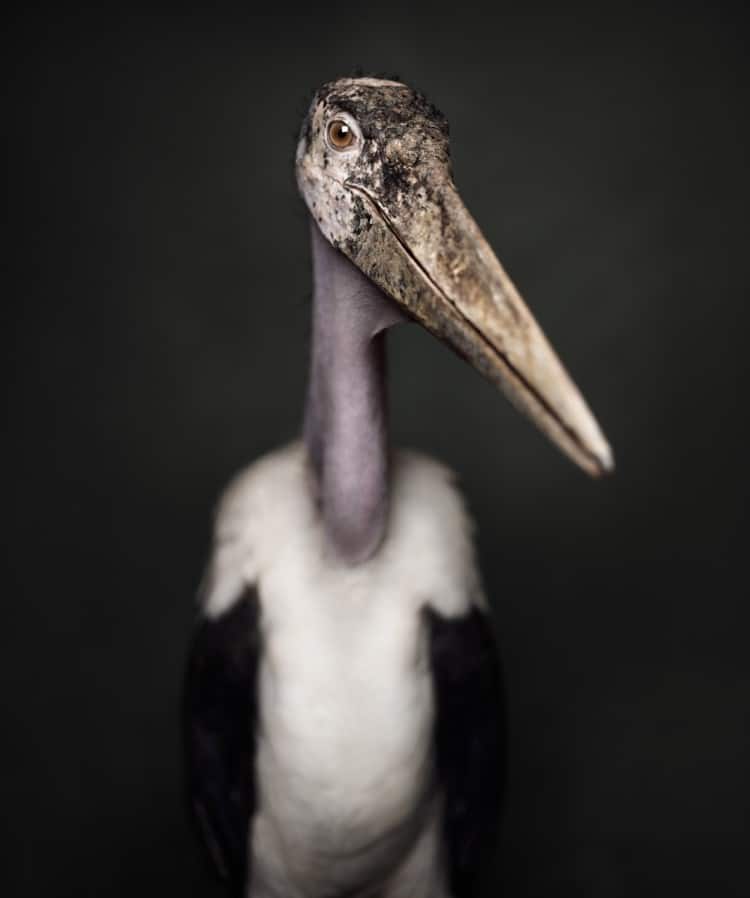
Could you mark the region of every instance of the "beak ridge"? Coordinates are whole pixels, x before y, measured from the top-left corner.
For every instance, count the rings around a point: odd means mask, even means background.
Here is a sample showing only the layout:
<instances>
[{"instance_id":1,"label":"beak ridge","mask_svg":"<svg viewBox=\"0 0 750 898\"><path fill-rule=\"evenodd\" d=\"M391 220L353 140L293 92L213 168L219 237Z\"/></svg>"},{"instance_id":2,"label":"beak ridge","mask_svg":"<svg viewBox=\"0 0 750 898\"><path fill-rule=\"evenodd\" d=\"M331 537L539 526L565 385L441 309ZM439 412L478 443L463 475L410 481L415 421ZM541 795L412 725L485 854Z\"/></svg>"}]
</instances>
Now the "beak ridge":
<instances>
[{"instance_id":1,"label":"beak ridge","mask_svg":"<svg viewBox=\"0 0 750 898\"><path fill-rule=\"evenodd\" d=\"M373 220L367 240L341 248L364 273L437 337L447 343L492 382L570 458L590 475L600 476L614 469L613 454L596 420L531 313L450 182L433 193L433 200L415 208L387 209L364 185L346 184L361 198Z\"/></svg>"}]
</instances>

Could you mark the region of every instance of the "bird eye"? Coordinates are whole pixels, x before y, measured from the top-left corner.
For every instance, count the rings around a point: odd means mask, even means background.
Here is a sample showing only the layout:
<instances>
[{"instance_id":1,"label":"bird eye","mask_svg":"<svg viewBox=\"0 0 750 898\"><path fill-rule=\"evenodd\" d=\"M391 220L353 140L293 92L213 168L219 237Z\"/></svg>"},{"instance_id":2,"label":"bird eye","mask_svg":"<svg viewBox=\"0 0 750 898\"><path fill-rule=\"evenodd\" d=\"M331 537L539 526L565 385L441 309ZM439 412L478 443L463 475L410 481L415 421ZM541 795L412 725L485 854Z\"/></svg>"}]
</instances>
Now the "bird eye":
<instances>
[{"instance_id":1,"label":"bird eye","mask_svg":"<svg viewBox=\"0 0 750 898\"><path fill-rule=\"evenodd\" d=\"M328 127L328 138L331 145L336 149L342 150L351 146L354 141L354 133L352 128L345 121L339 120L333 120Z\"/></svg>"}]
</instances>

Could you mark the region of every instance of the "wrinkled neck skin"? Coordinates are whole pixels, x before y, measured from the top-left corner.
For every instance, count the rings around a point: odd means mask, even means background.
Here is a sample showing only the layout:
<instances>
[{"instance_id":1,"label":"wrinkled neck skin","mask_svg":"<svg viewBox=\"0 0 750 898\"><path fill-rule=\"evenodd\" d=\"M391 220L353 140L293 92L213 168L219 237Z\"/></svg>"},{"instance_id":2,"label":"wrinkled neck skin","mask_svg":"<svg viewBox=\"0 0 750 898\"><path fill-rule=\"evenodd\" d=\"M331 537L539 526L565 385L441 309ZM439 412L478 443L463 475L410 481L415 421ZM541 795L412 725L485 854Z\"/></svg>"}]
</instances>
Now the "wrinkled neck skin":
<instances>
[{"instance_id":1,"label":"wrinkled neck skin","mask_svg":"<svg viewBox=\"0 0 750 898\"><path fill-rule=\"evenodd\" d=\"M322 236L315 222L311 220L312 257L314 284L313 292L311 368L304 427L304 436L314 476L316 493L329 545L343 562L354 565L367 559L377 550L384 536L388 510L389 488L389 444L387 415L385 330L404 319L398 307Z\"/></svg>"}]
</instances>

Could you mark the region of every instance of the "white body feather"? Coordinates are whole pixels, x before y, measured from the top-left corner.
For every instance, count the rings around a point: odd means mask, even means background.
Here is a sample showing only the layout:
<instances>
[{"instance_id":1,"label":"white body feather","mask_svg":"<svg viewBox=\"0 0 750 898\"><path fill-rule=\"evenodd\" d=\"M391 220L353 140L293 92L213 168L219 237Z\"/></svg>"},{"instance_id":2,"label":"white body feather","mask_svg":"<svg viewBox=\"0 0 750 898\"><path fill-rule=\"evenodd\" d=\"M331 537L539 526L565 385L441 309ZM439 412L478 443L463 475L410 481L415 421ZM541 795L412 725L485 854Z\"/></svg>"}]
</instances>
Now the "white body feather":
<instances>
[{"instance_id":1,"label":"white body feather","mask_svg":"<svg viewBox=\"0 0 750 898\"><path fill-rule=\"evenodd\" d=\"M332 894L441 898L448 895L439 858L440 800L433 783L432 742L433 710L432 687L421 610L427 605L447 617L466 614L472 603L483 603L468 518L450 472L437 462L411 452L394 455L392 500L385 542L370 560L353 567L339 561L324 537L302 444L295 444L259 460L235 479L221 501L216 523L215 546L204 595L204 613L212 618L226 611L250 583L257 587L260 600L263 649L259 672L260 709L257 730L257 812L252 829L250 898L312 898ZM375 892L356 891L360 882L372 886L374 874L391 869L392 877Z\"/></svg>"}]
</instances>

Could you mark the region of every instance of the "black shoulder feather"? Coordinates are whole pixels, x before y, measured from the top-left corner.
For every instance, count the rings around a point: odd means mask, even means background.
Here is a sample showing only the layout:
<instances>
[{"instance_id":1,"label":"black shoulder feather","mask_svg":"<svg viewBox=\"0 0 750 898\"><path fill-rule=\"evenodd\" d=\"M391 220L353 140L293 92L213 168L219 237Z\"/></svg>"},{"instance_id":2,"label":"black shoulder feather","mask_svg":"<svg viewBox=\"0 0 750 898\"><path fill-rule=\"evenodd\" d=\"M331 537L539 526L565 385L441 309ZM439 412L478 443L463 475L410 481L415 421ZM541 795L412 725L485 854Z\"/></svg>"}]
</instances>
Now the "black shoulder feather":
<instances>
[{"instance_id":1,"label":"black shoulder feather","mask_svg":"<svg viewBox=\"0 0 750 898\"><path fill-rule=\"evenodd\" d=\"M200 618L194 633L188 659L184 697L183 718L187 767L188 790L194 815L209 852L220 874L229 880L237 895L241 893L249 875L247 854L249 829L255 808L254 764L257 711L256 681L260 649L259 604L256 588L250 587L228 611L216 619Z\"/></svg>"},{"instance_id":2,"label":"black shoulder feather","mask_svg":"<svg viewBox=\"0 0 750 898\"><path fill-rule=\"evenodd\" d=\"M449 865L450 885L454 898L468 898L475 894L481 879L481 873L496 842L505 777L505 751L503 693L500 663L489 617L477 607L465 616L458 618L445 618L428 608L426 612L436 709L435 738L438 773L444 797L444 834Z\"/></svg>"}]
</instances>

